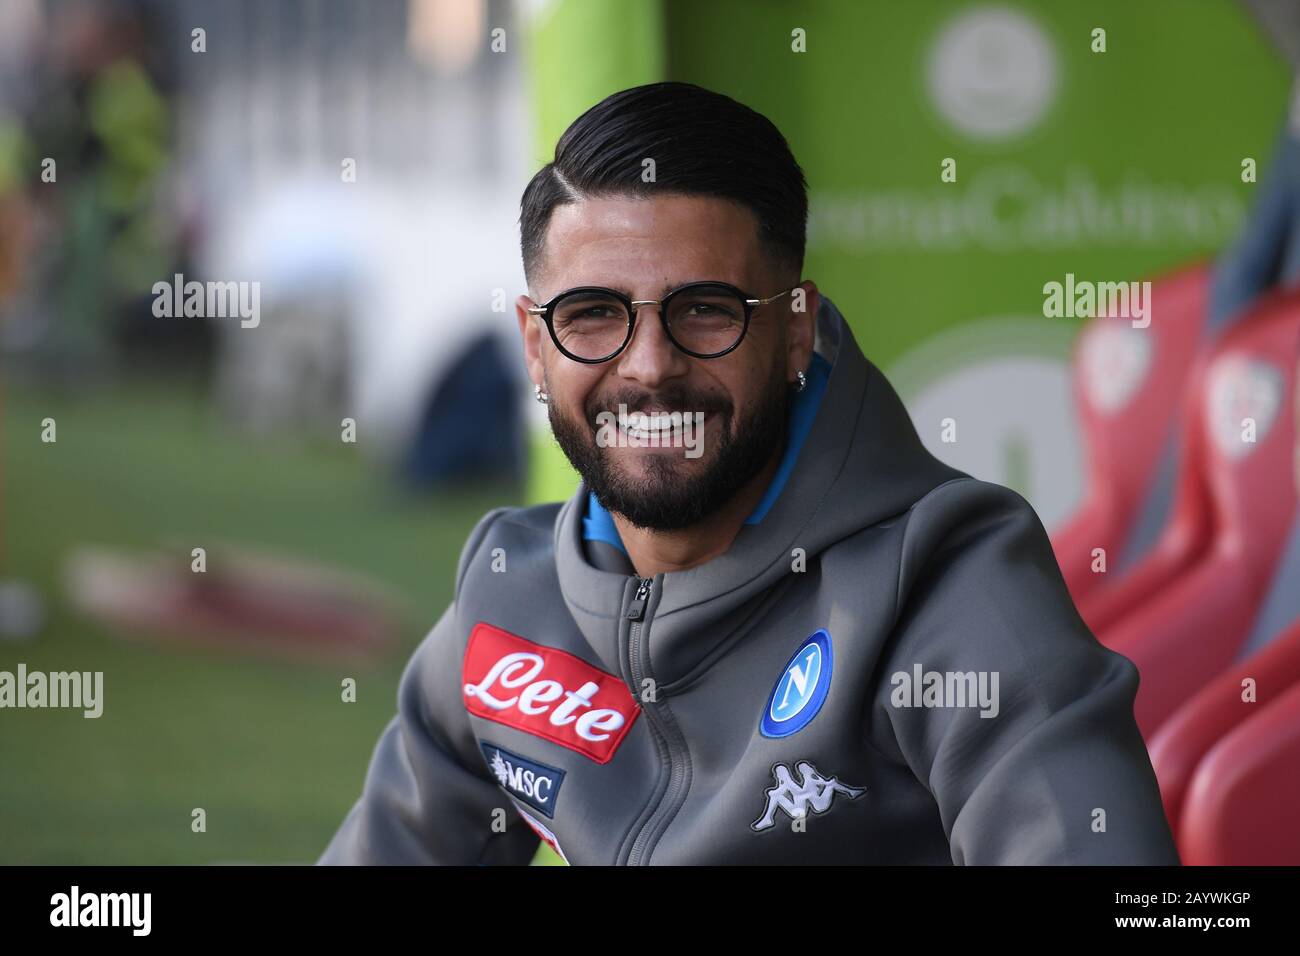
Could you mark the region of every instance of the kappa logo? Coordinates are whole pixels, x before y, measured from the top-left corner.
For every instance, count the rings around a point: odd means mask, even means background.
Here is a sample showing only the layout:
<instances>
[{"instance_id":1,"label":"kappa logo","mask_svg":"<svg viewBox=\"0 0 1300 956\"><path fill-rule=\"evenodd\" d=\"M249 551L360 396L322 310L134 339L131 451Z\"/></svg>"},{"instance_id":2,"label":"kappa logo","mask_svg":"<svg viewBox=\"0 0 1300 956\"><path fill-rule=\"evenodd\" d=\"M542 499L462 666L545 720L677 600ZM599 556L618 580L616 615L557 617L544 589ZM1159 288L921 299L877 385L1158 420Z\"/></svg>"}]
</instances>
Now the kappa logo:
<instances>
[{"instance_id":1,"label":"kappa logo","mask_svg":"<svg viewBox=\"0 0 1300 956\"><path fill-rule=\"evenodd\" d=\"M628 732L640 711L625 682L568 653L535 643L480 621L471 632L463 660L462 677L465 708L473 715L518 729L580 753L599 764L607 764Z\"/></svg>"},{"instance_id":2,"label":"kappa logo","mask_svg":"<svg viewBox=\"0 0 1300 956\"><path fill-rule=\"evenodd\" d=\"M827 696L832 676L833 654L830 634L824 629L819 629L803 643L788 662L769 697L760 724L760 732L765 737L780 738L792 735L803 728L817 715Z\"/></svg>"},{"instance_id":3,"label":"kappa logo","mask_svg":"<svg viewBox=\"0 0 1300 956\"><path fill-rule=\"evenodd\" d=\"M843 784L835 777L825 778L808 761L800 761L795 767L801 779L797 783L784 763L775 765L772 771L776 785L765 791L767 802L763 815L750 826L760 832L775 826L775 814L778 809L784 811L792 820L805 818L810 808L814 814L825 813L830 807L836 792L843 794L854 800L866 792L865 788L857 788Z\"/></svg>"},{"instance_id":4,"label":"kappa logo","mask_svg":"<svg viewBox=\"0 0 1300 956\"><path fill-rule=\"evenodd\" d=\"M488 766L502 787L547 817L553 819L554 809L566 771L534 761L488 742L481 742L480 746Z\"/></svg>"}]
</instances>

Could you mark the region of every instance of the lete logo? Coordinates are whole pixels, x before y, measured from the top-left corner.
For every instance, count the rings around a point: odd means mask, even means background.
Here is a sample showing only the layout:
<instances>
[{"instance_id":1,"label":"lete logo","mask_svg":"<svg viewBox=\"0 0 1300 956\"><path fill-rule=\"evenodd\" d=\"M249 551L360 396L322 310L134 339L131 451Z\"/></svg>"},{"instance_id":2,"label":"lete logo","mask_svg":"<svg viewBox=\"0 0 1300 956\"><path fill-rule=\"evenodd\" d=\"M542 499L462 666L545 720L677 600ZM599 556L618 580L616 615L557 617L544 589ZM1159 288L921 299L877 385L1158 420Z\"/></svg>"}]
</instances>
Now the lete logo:
<instances>
[{"instance_id":1,"label":"lete logo","mask_svg":"<svg viewBox=\"0 0 1300 956\"><path fill-rule=\"evenodd\" d=\"M465 707L471 714L521 730L575 751L602 765L610 760L640 711L623 681L563 651L539 645L480 621L472 630L465 653L462 672Z\"/></svg>"},{"instance_id":2,"label":"lete logo","mask_svg":"<svg viewBox=\"0 0 1300 956\"><path fill-rule=\"evenodd\" d=\"M769 697L760 724L760 732L765 737L780 738L792 735L808 724L817 714L824 702L828 692L832 675L833 656L830 635L825 629L819 629L801 645L787 664Z\"/></svg>"}]
</instances>

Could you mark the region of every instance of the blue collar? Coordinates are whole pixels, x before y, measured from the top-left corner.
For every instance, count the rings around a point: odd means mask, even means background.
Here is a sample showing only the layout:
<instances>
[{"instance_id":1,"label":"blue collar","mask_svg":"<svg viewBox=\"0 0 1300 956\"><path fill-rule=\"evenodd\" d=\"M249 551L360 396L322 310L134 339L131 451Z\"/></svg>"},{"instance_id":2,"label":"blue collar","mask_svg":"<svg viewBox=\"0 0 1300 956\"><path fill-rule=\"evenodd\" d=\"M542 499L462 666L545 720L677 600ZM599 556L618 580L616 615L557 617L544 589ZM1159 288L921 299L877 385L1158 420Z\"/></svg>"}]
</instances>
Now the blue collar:
<instances>
[{"instance_id":1,"label":"blue collar","mask_svg":"<svg viewBox=\"0 0 1300 956\"><path fill-rule=\"evenodd\" d=\"M789 412L786 448L777 470L763 497L745 521L745 525L756 525L760 523L777 500L797 460L827 386L831 367L829 362L815 352L808 371L808 383L804 390L795 394ZM600 505L593 492L589 492L586 513L583 519L583 540L605 541L627 554L610 513Z\"/></svg>"}]
</instances>

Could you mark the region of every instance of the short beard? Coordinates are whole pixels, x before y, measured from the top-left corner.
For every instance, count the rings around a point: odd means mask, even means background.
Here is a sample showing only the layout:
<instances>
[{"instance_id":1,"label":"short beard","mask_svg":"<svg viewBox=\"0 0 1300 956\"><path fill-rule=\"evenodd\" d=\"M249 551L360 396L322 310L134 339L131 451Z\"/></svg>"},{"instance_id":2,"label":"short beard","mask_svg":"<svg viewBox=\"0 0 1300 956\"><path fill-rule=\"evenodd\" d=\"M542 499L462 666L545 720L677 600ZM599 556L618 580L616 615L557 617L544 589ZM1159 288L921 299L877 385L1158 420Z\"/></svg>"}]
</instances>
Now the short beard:
<instances>
[{"instance_id":1,"label":"short beard","mask_svg":"<svg viewBox=\"0 0 1300 956\"><path fill-rule=\"evenodd\" d=\"M669 389L656 396L667 408L718 413L721 417L719 448L712 462L700 476L682 476L676 456L649 457L643 477L633 480L610 464L608 451L596 445L596 415L603 409L595 404L586 410L587 425L571 420L552 401L547 410L556 441L587 487L606 510L621 515L636 527L665 533L693 526L720 509L767 465L784 444L786 434L789 390L778 365L756 408L740 421L735 434L731 433L735 407L725 399L702 402L679 389ZM642 407L650 396L644 395L623 403L630 409Z\"/></svg>"}]
</instances>

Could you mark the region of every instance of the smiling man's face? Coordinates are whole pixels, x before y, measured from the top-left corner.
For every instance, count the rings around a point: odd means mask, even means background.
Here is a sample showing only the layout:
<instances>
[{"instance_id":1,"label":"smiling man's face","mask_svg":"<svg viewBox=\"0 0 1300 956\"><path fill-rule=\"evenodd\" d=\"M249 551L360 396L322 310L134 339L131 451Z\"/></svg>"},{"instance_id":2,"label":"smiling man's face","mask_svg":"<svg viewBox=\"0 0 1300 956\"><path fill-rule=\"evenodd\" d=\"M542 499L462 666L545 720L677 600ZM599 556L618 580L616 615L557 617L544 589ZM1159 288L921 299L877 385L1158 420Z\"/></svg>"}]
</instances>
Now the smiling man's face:
<instances>
[{"instance_id":1,"label":"smiling man's face","mask_svg":"<svg viewBox=\"0 0 1300 956\"><path fill-rule=\"evenodd\" d=\"M530 376L547 391L549 416L558 444L603 506L640 527L668 531L689 527L718 509L775 463L784 443L789 384L811 359L811 316L818 306L815 285L805 283L804 312L792 312L790 295L756 309L741 345L717 359L697 359L678 350L664 333L657 306L640 306L631 343L616 358L593 366L572 361L556 349L541 319L525 310L576 286L601 286L620 291L633 300L661 299L668 291L691 282L714 280L731 284L752 297L767 298L791 286L760 243L756 217L741 205L714 197L666 195L652 198L594 198L557 206L552 214L542 256L532 282L535 300L520 296L517 309ZM604 412L617 416L622 404L628 413L681 413L682 421L704 419L687 449L682 433L659 435L658 447L598 441Z\"/></svg>"}]
</instances>

